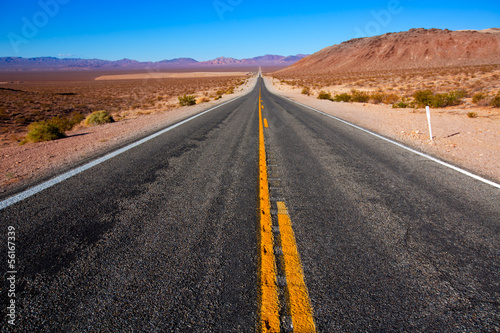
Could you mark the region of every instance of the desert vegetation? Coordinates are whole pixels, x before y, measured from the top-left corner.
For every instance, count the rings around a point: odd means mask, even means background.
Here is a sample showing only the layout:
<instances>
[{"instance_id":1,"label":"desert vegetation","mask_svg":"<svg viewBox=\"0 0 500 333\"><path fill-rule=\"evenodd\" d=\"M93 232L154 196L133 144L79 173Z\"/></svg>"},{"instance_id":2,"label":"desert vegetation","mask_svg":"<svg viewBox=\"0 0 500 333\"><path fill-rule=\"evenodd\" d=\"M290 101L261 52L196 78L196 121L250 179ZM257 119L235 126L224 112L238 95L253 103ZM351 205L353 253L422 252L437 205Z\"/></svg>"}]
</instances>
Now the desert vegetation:
<instances>
[{"instance_id":1,"label":"desert vegetation","mask_svg":"<svg viewBox=\"0 0 500 333\"><path fill-rule=\"evenodd\" d=\"M300 89L303 94L311 94L320 99L326 99L338 102L382 103L390 104L398 108L419 108L427 106L438 108L467 104L472 107L478 106L500 108L500 65L482 65L455 68L449 67L437 68L366 72L359 72L332 74L296 75L289 77L282 74L276 74L272 77L282 83Z\"/></svg>"},{"instance_id":2,"label":"desert vegetation","mask_svg":"<svg viewBox=\"0 0 500 333\"><path fill-rule=\"evenodd\" d=\"M85 118L84 123L87 126L91 126L100 125L108 123L111 123L115 121L108 111L104 111L106 110L102 110L100 111L96 111L91 114Z\"/></svg>"},{"instance_id":3,"label":"desert vegetation","mask_svg":"<svg viewBox=\"0 0 500 333\"><path fill-rule=\"evenodd\" d=\"M179 99L179 104L182 106L186 106L195 105L196 103L196 96L183 94L185 95L182 96L177 98Z\"/></svg>"},{"instance_id":4,"label":"desert vegetation","mask_svg":"<svg viewBox=\"0 0 500 333\"><path fill-rule=\"evenodd\" d=\"M194 96L194 104L198 98L203 97L203 101L218 99L223 95L232 93L240 86L246 82L246 77L202 77L200 78L179 78L157 79L105 81L84 80L72 81L68 80L12 82L1 82L0 87L0 145L7 145L17 142L33 142L42 141L48 138L59 138L60 134L54 135L56 126L63 133L69 130L96 111L104 111L113 119L117 121L155 112L163 112L179 106L179 97L188 96ZM28 130L32 132L44 133L27 137ZM101 121L98 116L94 115L97 122ZM92 120L89 124L97 124Z\"/></svg>"}]
</instances>

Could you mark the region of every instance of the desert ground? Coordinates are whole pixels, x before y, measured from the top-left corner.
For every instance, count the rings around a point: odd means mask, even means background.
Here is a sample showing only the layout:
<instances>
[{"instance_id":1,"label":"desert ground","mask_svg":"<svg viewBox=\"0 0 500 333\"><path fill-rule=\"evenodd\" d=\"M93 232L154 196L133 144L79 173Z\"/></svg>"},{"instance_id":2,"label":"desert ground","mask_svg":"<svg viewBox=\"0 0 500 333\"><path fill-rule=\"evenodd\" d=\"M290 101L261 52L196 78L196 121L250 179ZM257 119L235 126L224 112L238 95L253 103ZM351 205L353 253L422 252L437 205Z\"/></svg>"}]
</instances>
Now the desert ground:
<instances>
[{"instance_id":1,"label":"desert ground","mask_svg":"<svg viewBox=\"0 0 500 333\"><path fill-rule=\"evenodd\" d=\"M3 105L0 110L10 110L14 107L23 111L3 119L3 135L0 150L0 192L5 195L38 179L45 178L139 137L164 127L249 91L255 85L255 78L250 79L246 76L221 76L213 77L124 80L92 80L72 82L31 82L0 84ZM335 92L349 91L359 79L353 82L347 80L340 85L329 86L317 78L309 96L302 93L305 83L293 84L288 80L266 76L266 85L271 91L323 111L450 162L494 181L500 181L500 109L485 105L472 103L470 97L457 106L431 110L434 140L429 139L425 110L416 108L393 108L392 104L348 103L319 100L316 94L323 89ZM18 145L26 130L27 122L73 112L88 112L96 109L109 109L117 122L93 127L76 126L65 139ZM460 77L474 77L463 83L468 89L467 82L474 85L482 83L481 89L491 97L497 89L498 80L484 80L499 74L487 70L483 75L456 73ZM396 76L388 75L370 82L372 90L383 90L390 93L391 82L401 81L401 88L413 83L410 79L402 80ZM202 99L198 105L179 107L177 97L185 93L193 94ZM420 75L414 77L423 87L430 84L436 80ZM15 117L25 118L27 113L31 118L22 122ZM221 93L223 98L214 101ZM468 116L472 109L474 118ZM85 104L78 109L78 103ZM399 86L391 88L399 91Z\"/></svg>"},{"instance_id":2,"label":"desert ground","mask_svg":"<svg viewBox=\"0 0 500 333\"><path fill-rule=\"evenodd\" d=\"M135 74L128 74L130 79L112 80L94 80L101 75L96 71L94 76L77 76L73 81L69 76L62 74L58 77L49 75L46 81L39 80L46 74L26 76L21 76L25 81L6 81L0 82L0 147L21 141L25 133L28 125L33 122L47 120L53 117L72 117L80 114L85 116L94 111L104 110L110 112L116 120L125 119L148 113L169 110L178 106L178 97L187 94L211 100L232 92L245 82L247 74L236 73L232 76L216 73L212 75L194 76L190 73L163 73L176 76L169 78L152 78L149 73ZM138 75L141 79L132 79ZM16 77L16 73L10 75Z\"/></svg>"},{"instance_id":3,"label":"desert ground","mask_svg":"<svg viewBox=\"0 0 500 333\"><path fill-rule=\"evenodd\" d=\"M434 140L430 140L425 109L421 108L393 108L391 104L352 103L336 102L318 99L318 92L322 90L334 93L342 93L354 88L354 82L346 82L341 85L325 86L317 78L315 90L308 95L302 93L303 89L303 84L295 85L286 80L275 78L269 75L265 80L267 86L271 91L312 107L407 145L495 181L500 181L500 116L500 109L482 104L477 105L471 102L471 98L466 98L463 104L451 107L431 109L431 121ZM483 80L482 88L491 95L498 91L499 80ZM388 77L381 82L373 80L373 90L383 89L387 92L392 81L397 79ZM430 85L434 80L427 80L423 77L417 75L414 79L419 81L422 86ZM484 72L484 77L491 77L499 73ZM411 85L413 81L400 82L404 86ZM407 92L408 96L413 91L411 87ZM474 85L479 84L474 81L469 84ZM470 112L474 112L474 117L470 117ZM479 74L475 75L481 81Z\"/></svg>"},{"instance_id":4,"label":"desert ground","mask_svg":"<svg viewBox=\"0 0 500 333\"><path fill-rule=\"evenodd\" d=\"M0 171L0 194L19 188L35 180L49 176L56 172L137 138L236 97L252 88L255 81L248 76L237 73L233 76L219 75L193 78L187 73L188 78L179 78L97 81L92 76L84 75L76 81L62 80L41 81L38 77L28 77L28 81L16 82L7 82L0 85ZM58 140L35 143L20 144L26 134L28 124L35 121L47 120L53 117L71 117L77 114L86 115L95 110L108 110L116 121L110 124L88 127L77 125L70 131L66 132L67 138ZM180 107L178 97L185 94L196 96L198 105Z\"/></svg>"},{"instance_id":5,"label":"desert ground","mask_svg":"<svg viewBox=\"0 0 500 333\"><path fill-rule=\"evenodd\" d=\"M449 67L418 69L409 69L385 71L371 71L330 74L302 74L286 75L278 73L272 75L281 85L285 84L294 87L309 90L309 94L317 96L322 91L329 92L333 96L337 94L349 93L353 90L364 91L368 93L379 93L382 97L382 102L389 104L411 98L416 91L423 90L431 90L438 93L461 90L466 92L465 106L487 106L490 99L500 92L500 65L479 65L477 66ZM476 94L484 96L473 102L473 98Z\"/></svg>"},{"instance_id":6,"label":"desert ground","mask_svg":"<svg viewBox=\"0 0 500 333\"><path fill-rule=\"evenodd\" d=\"M94 80L119 80L142 79L140 80L149 79L154 79L177 78L195 78L218 77L225 77L244 76L248 74L247 72L195 72L173 73L162 73L153 72L149 73L123 74L106 75L100 76Z\"/></svg>"}]
</instances>

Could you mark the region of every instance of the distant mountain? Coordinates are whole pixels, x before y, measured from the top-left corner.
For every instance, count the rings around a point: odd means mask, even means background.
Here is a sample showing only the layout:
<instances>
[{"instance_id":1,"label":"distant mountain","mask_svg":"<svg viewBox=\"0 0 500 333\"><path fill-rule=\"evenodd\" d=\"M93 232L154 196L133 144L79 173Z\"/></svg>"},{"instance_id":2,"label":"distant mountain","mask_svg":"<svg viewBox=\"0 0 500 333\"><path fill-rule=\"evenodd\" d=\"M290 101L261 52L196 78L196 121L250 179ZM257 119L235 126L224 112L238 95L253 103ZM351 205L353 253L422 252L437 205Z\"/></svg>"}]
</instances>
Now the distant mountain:
<instances>
[{"instance_id":1,"label":"distant mountain","mask_svg":"<svg viewBox=\"0 0 500 333\"><path fill-rule=\"evenodd\" d=\"M396 33L389 33L379 36L354 39L325 48L296 62L291 66L279 71L278 74L289 76L304 75L329 74L351 72L425 68L472 66L479 65L500 64L500 29L493 28L480 31L467 30L463 31L455 31L435 29L412 29L408 31Z\"/></svg>"},{"instance_id":2,"label":"distant mountain","mask_svg":"<svg viewBox=\"0 0 500 333\"><path fill-rule=\"evenodd\" d=\"M196 64L199 62L194 59L190 58L177 58L175 59L168 60L164 60L157 62L160 64Z\"/></svg>"},{"instance_id":3,"label":"distant mountain","mask_svg":"<svg viewBox=\"0 0 500 333\"><path fill-rule=\"evenodd\" d=\"M287 66L291 65L301 59L305 57L306 55L299 54L299 55L284 57L286 56L274 55L267 55L244 59L238 60L239 59L221 57L210 61L200 62L200 64L206 65L229 66L233 66L237 65L244 66L252 65L263 66Z\"/></svg>"},{"instance_id":4,"label":"distant mountain","mask_svg":"<svg viewBox=\"0 0 500 333\"><path fill-rule=\"evenodd\" d=\"M220 57L213 60L201 62L199 64L203 65L218 66L234 65L239 64L239 63L244 60L239 60L232 58Z\"/></svg>"},{"instance_id":5,"label":"distant mountain","mask_svg":"<svg viewBox=\"0 0 500 333\"><path fill-rule=\"evenodd\" d=\"M243 67L253 66L286 67L305 57L305 55L286 56L272 55L266 55L258 57L246 59L238 59L222 57L208 61L199 62L191 58L179 58L154 62L140 62L135 60L127 59L112 61L93 59L66 58L46 57L27 58L17 57L0 57L0 70L7 71L48 70L88 70L141 69L153 67L159 69L183 69L196 68L219 67Z\"/></svg>"}]
</instances>

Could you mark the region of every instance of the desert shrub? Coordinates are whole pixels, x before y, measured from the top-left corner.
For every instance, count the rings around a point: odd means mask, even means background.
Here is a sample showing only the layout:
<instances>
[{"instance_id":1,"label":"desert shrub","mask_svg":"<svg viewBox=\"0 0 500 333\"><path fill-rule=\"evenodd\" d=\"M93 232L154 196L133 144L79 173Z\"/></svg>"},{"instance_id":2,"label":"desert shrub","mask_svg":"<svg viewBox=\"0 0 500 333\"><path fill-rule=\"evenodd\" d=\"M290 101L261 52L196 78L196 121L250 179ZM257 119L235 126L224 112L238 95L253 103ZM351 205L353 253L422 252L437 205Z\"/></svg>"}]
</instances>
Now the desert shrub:
<instances>
[{"instance_id":1,"label":"desert shrub","mask_svg":"<svg viewBox=\"0 0 500 333\"><path fill-rule=\"evenodd\" d=\"M309 87L305 87L303 88L301 93L309 96L311 93L311 91Z\"/></svg>"},{"instance_id":2,"label":"desert shrub","mask_svg":"<svg viewBox=\"0 0 500 333\"><path fill-rule=\"evenodd\" d=\"M71 130L72 126L73 127L70 123L70 120L67 118L62 118L57 116L53 118L52 118L50 122L50 123L55 125L60 128L63 132L66 131Z\"/></svg>"},{"instance_id":3,"label":"desert shrub","mask_svg":"<svg viewBox=\"0 0 500 333\"><path fill-rule=\"evenodd\" d=\"M331 100L331 94L324 91L321 91L318 96L318 99L324 99Z\"/></svg>"},{"instance_id":4,"label":"desert shrub","mask_svg":"<svg viewBox=\"0 0 500 333\"><path fill-rule=\"evenodd\" d=\"M476 104L478 103L486 98L485 94L484 94L480 92L479 92L475 94L474 94L472 98L472 102Z\"/></svg>"},{"instance_id":5,"label":"desert shrub","mask_svg":"<svg viewBox=\"0 0 500 333\"><path fill-rule=\"evenodd\" d=\"M228 94L233 94L234 92L235 87L232 86L228 88L225 93Z\"/></svg>"},{"instance_id":6,"label":"desert shrub","mask_svg":"<svg viewBox=\"0 0 500 333\"><path fill-rule=\"evenodd\" d=\"M352 95L352 101L357 102L364 103L368 102L370 98L367 92L361 91L359 91L354 89L351 91Z\"/></svg>"},{"instance_id":7,"label":"desert shrub","mask_svg":"<svg viewBox=\"0 0 500 333\"><path fill-rule=\"evenodd\" d=\"M415 92L414 97L414 103L419 107L423 107L428 106L436 108L442 108L442 107L459 105L464 97L467 96L467 91L463 90L457 90L446 93L441 93L435 94L430 90L423 90Z\"/></svg>"},{"instance_id":8,"label":"desert shrub","mask_svg":"<svg viewBox=\"0 0 500 333\"><path fill-rule=\"evenodd\" d=\"M187 95L185 94L184 96L178 97L180 105L183 106L188 106L195 105L196 103L196 97L191 95ZM217 94L219 95L218 92Z\"/></svg>"},{"instance_id":9,"label":"desert shrub","mask_svg":"<svg viewBox=\"0 0 500 333\"><path fill-rule=\"evenodd\" d=\"M496 108L500 108L500 93L499 93L491 100L490 105L491 106L492 106Z\"/></svg>"},{"instance_id":10,"label":"desert shrub","mask_svg":"<svg viewBox=\"0 0 500 333\"><path fill-rule=\"evenodd\" d=\"M341 94L336 94L333 100L337 102L350 102L352 97L351 96L351 95L347 93L343 93Z\"/></svg>"},{"instance_id":11,"label":"desert shrub","mask_svg":"<svg viewBox=\"0 0 500 333\"><path fill-rule=\"evenodd\" d=\"M396 94L392 93L392 94L385 95L383 102L386 104L392 104L397 103L400 99L400 97Z\"/></svg>"},{"instance_id":12,"label":"desert shrub","mask_svg":"<svg viewBox=\"0 0 500 333\"><path fill-rule=\"evenodd\" d=\"M438 108L445 107L447 104L447 98L448 100L447 94L438 94L434 95L428 105L431 107Z\"/></svg>"},{"instance_id":13,"label":"desert shrub","mask_svg":"<svg viewBox=\"0 0 500 333\"><path fill-rule=\"evenodd\" d=\"M431 106L433 104L434 98L434 93L430 90L426 89L428 90L420 90L414 93L414 96L413 94L415 104L419 107Z\"/></svg>"},{"instance_id":14,"label":"desert shrub","mask_svg":"<svg viewBox=\"0 0 500 333\"><path fill-rule=\"evenodd\" d=\"M433 99L429 105L430 106L438 108L442 107L459 105L462 101L462 98L466 96L466 92L459 90L456 91L452 91L447 93L438 94L434 95Z\"/></svg>"},{"instance_id":15,"label":"desert shrub","mask_svg":"<svg viewBox=\"0 0 500 333\"><path fill-rule=\"evenodd\" d=\"M104 124L114 122L114 120L109 113L109 112L103 110L101 111L96 111L91 114L91 115L87 116L84 122L85 126L91 126Z\"/></svg>"},{"instance_id":16,"label":"desert shrub","mask_svg":"<svg viewBox=\"0 0 500 333\"><path fill-rule=\"evenodd\" d=\"M81 122L85 119L85 116L83 114L76 112L75 112L71 114L70 123L72 124L72 128L73 127Z\"/></svg>"},{"instance_id":17,"label":"desert shrub","mask_svg":"<svg viewBox=\"0 0 500 333\"><path fill-rule=\"evenodd\" d=\"M383 102L386 96L383 92L375 92L371 94L370 93L369 99L370 103L377 104L379 104Z\"/></svg>"},{"instance_id":18,"label":"desert shrub","mask_svg":"<svg viewBox=\"0 0 500 333\"><path fill-rule=\"evenodd\" d=\"M476 118L478 117L477 113L473 112L468 112L467 115L469 118Z\"/></svg>"},{"instance_id":19,"label":"desert shrub","mask_svg":"<svg viewBox=\"0 0 500 333\"><path fill-rule=\"evenodd\" d=\"M393 108L408 108L410 106L406 99L404 97L403 99L397 102L392 105Z\"/></svg>"},{"instance_id":20,"label":"desert shrub","mask_svg":"<svg viewBox=\"0 0 500 333\"><path fill-rule=\"evenodd\" d=\"M445 97L446 106L452 106L461 104L463 98L467 97L468 93L465 89L461 89L459 90L452 91L446 94L445 95L444 93Z\"/></svg>"},{"instance_id":21,"label":"desert shrub","mask_svg":"<svg viewBox=\"0 0 500 333\"><path fill-rule=\"evenodd\" d=\"M57 116L51 119L50 123L57 125L63 132L70 131L76 125L86 118L80 113L72 113L70 117L68 118L62 118Z\"/></svg>"},{"instance_id":22,"label":"desert shrub","mask_svg":"<svg viewBox=\"0 0 500 333\"><path fill-rule=\"evenodd\" d=\"M21 143L23 144L28 142L32 142L37 143L35 142L49 141L58 139L66 137L65 133L58 127L57 122L47 121L42 121L38 122L34 122L28 126L28 132L25 138Z\"/></svg>"}]
</instances>

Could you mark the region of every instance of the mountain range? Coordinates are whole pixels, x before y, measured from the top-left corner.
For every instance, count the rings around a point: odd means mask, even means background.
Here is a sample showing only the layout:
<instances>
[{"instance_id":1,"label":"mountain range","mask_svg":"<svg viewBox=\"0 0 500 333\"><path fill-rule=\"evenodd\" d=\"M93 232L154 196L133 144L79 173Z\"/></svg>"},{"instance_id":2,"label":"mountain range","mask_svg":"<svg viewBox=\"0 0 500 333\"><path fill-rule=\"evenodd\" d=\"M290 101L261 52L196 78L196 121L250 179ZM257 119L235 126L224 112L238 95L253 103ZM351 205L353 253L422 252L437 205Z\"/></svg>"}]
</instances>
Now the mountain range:
<instances>
[{"instance_id":1,"label":"mountain range","mask_svg":"<svg viewBox=\"0 0 500 333\"><path fill-rule=\"evenodd\" d=\"M220 57L213 60L205 61L200 62L191 58L179 58L154 62L144 62L128 59L113 61L94 59L44 57L27 58L17 57L0 57L0 70L7 71L40 70L89 70L142 69L146 68L165 69L184 69L195 68L218 67L243 67L256 66L279 67L283 68L291 65L307 55L300 54L292 56L268 55L244 59L239 59Z\"/></svg>"}]
</instances>

